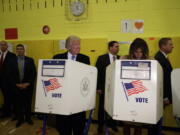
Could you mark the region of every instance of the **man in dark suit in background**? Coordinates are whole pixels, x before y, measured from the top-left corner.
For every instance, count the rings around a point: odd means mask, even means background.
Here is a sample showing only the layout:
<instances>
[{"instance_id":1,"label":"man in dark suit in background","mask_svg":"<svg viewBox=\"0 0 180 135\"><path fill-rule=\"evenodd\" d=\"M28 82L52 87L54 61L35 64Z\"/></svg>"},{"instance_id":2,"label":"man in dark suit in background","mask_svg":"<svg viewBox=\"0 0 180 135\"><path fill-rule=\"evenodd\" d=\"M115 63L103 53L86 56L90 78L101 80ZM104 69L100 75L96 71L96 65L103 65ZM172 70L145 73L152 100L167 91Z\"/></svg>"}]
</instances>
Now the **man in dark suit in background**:
<instances>
[{"instance_id":1,"label":"man in dark suit in background","mask_svg":"<svg viewBox=\"0 0 180 135\"><path fill-rule=\"evenodd\" d=\"M14 103L15 100L13 95L15 91L16 86L15 83L17 74L16 61L16 55L8 51L8 45L6 41L1 41L0 44L0 88L2 91L4 99L4 104L2 109L2 113L0 117L7 117L11 116L12 111L15 111Z\"/></svg>"},{"instance_id":2,"label":"man in dark suit in background","mask_svg":"<svg viewBox=\"0 0 180 135\"><path fill-rule=\"evenodd\" d=\"M18 122L16 123L16 127L19 127L25 121L23 120L27 121L28 124L32 125L33 123L33 121L31 119L31 106L33 90L34 86L34 82L36 77L36 70L35 66L34 61L32 58L25 56L25 49L23 45L21 44L19 44L16 46L17 60L18 74L16 82L17 89L16 94L16 99L17 103L16 103L18 114Z\"/></svg>"},{"instance_id":3,"label":"man in dark suit in background","mask_svg":"<svg viewBox=\"0 0 180 135\"><path fill-rule=\"evenodd\" d=\"M158 61L162 67L163 71L163 93L164 107L172 103L172 99L171 82L171 77L172 67L167 55L172 52L173 48L172 38L161 38L159 41L159 51L156 53L155 58ZM161 134L161 129L163 118L161 118L157 124L152 126L149 130L148 133L150 135L157 135Z\"/></svg>"},{"instance_id":4,"label":"man in dark suit in background","mask_svg":"<svg viewBox=\"0 0 180 135\"><path fill-rule=\"evenodd\" d=\"M72 131L73 133L73 135L83 135L83 130L85 126L85 122L86 116L85 112L82 112L78 113L66 116L67 115L57 115L57 130L59 131L60 135L72 135ZM90 64L90 60L88 56L81 54L80 53L80 38L79 38L75 36L71 36L66 39L66 48L69 50L66 53L58 54L53 57L53 59L69 59L80 62L84 63L89 65Z\"/></svg>"},{"instance_id":5,"label":"man in dark suit in background","mask_svg":"<svg viewBox=\"0 0 180 135\"><path fill-rule=\"evenodd\" d=\"M97 87L97 92L99 95L99 102L98 119L98 132L101 133L103 132L104 122L105 112L104 107L105 85L106 71L106 67L110 64L117 59L119 59L120 56L117 55L119 51L119 43L116 41L112 41L108 43L108 48L109 52L106 54L99 56L96 63L96 66L98 70L98 74ZM115 122L112 122L112 119L110 123L108 122L114 131L117 131L117 129L115 125Z\"/></svg>"},{"instance_id":6,"label":"man in dark suit in background","mask_svg":"<svg viewBox=\"0 0 180 135\"><path fill-rule=\"evenodd\" d=\"M161 40L160 38L159 44L159 48L160 50L156 53L155 58L160 64L162 67L164 75L163 76L163 88L164 96L163 94L164 101L164 105L167 105L172 103L172 99L171 82L171 77L172 67L167 55L172 52L173 48L173 44L171 38L162 38Z\"/></svg>"}]
</instances>

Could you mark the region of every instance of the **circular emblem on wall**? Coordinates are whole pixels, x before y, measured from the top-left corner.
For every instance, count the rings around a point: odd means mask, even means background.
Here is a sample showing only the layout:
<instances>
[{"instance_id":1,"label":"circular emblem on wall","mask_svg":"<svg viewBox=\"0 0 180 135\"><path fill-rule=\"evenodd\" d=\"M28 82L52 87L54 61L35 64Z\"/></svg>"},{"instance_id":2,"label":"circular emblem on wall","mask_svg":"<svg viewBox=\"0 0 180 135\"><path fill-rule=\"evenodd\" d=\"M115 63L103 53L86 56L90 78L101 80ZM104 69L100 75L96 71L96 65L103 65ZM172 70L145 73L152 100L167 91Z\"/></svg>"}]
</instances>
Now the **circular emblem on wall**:
<instances>
[{"instance_id":1,"label":"circular emblem on wall","mask_svg":"<svg viewBox=\"0 0 180 135\"><path fill-rule=\"evenodd\" d=\"M85 97L88 95L90 88L90 82L88 78L86 77L84 78L83 78L81 82L80 87L81 94Z\"/></svg>"},{"instance_id":2,"label":"circular emblem on wall","mask_svg":"<svg viewBox=\"0 0 180 135\"><path fill-rule=\"evenodd\" d=\"M42 29L42 30L44 34L48 34L50 31L50 27L48 25L44 25Z\"/></svg>"},{"instance_id":3,"label":"circular emblem on wall","mask_svg":"<svg viewBox=\"0 0 180 135\"><path fill-rule=\"evenodd\" d=\"M72 15L77 16L78 16L82 15L85 11L85 4L81 1L76 1L72 2L70 6L70 10L72 14Z\"/></svg>"}]
</instances>

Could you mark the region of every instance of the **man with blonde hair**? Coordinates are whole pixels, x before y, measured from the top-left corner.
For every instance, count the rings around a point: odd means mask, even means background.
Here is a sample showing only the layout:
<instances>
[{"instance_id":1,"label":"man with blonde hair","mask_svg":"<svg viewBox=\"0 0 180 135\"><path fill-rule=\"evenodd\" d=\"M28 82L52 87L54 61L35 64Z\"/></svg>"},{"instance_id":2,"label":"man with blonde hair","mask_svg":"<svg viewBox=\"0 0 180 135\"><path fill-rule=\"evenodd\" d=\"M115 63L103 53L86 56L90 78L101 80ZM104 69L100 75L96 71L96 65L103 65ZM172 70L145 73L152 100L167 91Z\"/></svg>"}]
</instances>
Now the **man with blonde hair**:
<instances>
[{"instance_id":1,"label":"man with blonde hair","mask_svg":"<svg viewBox=\"0 0 180 135\"><path fill-rule=\"evenodd\" d=\"M81 112L79 113L78 113L70 115L57 115L56 119L57 121L57 130L59 131L60 135L72 135L72 131L73 133L73 135L83 135L83 130L85 126L85 122L86 116L85 112ZM89 65L90 64L90 60L88 56L81 54L80 53L80 38L75 36L69 36L66 40L66 47L68 51L64 53L55 55L53 58L54 59L69 59L80 62L84 63ZM79 91L78 89L77 91Z\"/></svg>"}]
</instances>

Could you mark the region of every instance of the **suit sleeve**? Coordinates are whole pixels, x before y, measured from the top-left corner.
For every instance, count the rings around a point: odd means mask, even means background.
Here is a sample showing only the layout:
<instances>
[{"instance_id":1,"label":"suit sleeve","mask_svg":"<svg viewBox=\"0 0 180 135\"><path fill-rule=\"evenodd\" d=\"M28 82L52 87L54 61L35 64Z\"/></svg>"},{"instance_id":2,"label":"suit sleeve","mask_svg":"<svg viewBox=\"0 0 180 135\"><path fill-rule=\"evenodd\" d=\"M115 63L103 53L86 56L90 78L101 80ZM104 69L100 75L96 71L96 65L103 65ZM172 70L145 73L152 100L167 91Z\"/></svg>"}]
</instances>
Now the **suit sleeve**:
<instances>
[{"instance_id":1,"label":"suit sleeve","mask_svg":"<svg viewBox=\"0 0 180 135\"><path fill-rule=\"evenodd\" d=\"M90 65L90 59L87 55L86 62L86 64Z\"/></svg>"},{"instance_id":2,"label":"suit sleeve","mask_svg":"<svg viewBox=\"0 0 180 135\"><path fill-rule=\"evenodd\" d=\"M79 54L78 59L77 57L78 60L76 61L78 61L85 64L90 65L90 58L89 57L85 55Z\"/></svg>"},{"instance_id":3,"label":"suit sleeve","mask_svg":"<svg viewBox=\"0 0 180 135\"><path fill-rule=\"evenodd\" d=\"M53 58L54 59L58 59L58 55L54 55Z\"/></svg>"},{"instance_id":4,"label":"suit sleeve","mask_svg":"<svg viewBox=\"0 0 180 135\"><path fill-rule=\"evenodd\" d=\"M155 58L159 63L161 66L163 70L163 97L164 99L167 98L169 99L169 85L171 87L169 79L170 77L170 75L168 75L167 70L167 65L166 65L164 60L163 62L163 59L157 56Z\"/></svg>"},{"instance_id":5,"label":"suit sleeve","mask_svg":"<svg viewBox=\"0 0 180 135\"><path fill-rule=\"evenodd\" d=\"M35 79L36 79L37 71L36 73L36 68L34 62L34 60L32 59L30 59L30 63L31 69L30 67L31 71L31 76L30 80L31 84L33 84Z\"/></svg>"},{"instance_id":6,"label":"suit sleeve","mask_svg":"<svg viewBox=\"0 0 180 135\"><path fill-rule=\"evenodd\" d=\"M97 84L97 90L103 90L103 82L102 77L103 65L101 57L98 57L96 64L97 69L98 71Z\"/></svg>"}]
</instances>

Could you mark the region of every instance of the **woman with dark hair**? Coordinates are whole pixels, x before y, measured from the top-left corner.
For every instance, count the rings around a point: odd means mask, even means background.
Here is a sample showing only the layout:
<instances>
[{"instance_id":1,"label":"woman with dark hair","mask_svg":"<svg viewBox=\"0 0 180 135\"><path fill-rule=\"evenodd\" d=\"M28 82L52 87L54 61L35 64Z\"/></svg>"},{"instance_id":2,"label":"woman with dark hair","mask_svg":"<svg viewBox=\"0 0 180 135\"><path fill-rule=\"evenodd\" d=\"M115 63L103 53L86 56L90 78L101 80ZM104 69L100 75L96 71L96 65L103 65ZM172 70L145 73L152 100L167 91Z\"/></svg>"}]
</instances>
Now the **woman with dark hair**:
<instances>
[{"instance_id":1,"label":"woman with dark hair","mask_svg":"<svg viewBox=\"0 0 180 135\"><path fill-rule=\"evenodd\" d=\"M129 54L121 57L121 59L126 59L141 60L149 59L149 51L147 43L143 39L139 38L136 38L131 44L129 50ZM131 135L130 130L130 126L133 126L134 128L134 135L141 135L142 133L142 125L144 125L140 123L124 122L123 133L125 135Z\"/></svg>"},{"instance_id":2,"label":"woman with dark hair","mask_svg":"<svg viewBox=\"0 0 180 135\"><path fill-rule=\"evenodd\" d=\"M121 59L133 59L137 60L144 59L149 59L149 51L147 43L142 39L140 38L136 38L131 44L129 50L129 55L123 56L122 55Z\"/></svg>"}]
</instances>

